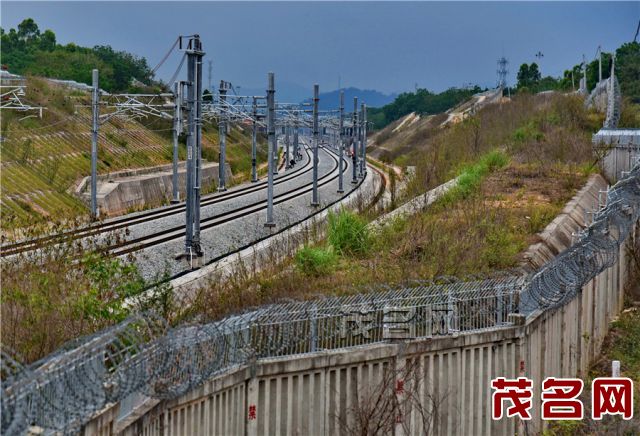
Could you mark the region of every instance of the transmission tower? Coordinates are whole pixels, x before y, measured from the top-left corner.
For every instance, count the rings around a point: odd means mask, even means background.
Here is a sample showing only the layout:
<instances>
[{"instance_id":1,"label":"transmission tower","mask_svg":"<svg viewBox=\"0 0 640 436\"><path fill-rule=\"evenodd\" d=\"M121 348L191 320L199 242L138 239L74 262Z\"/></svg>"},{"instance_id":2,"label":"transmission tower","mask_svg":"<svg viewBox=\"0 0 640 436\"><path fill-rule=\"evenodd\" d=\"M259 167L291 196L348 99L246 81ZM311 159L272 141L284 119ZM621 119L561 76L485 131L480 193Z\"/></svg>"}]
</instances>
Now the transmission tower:
<instances>
[{"instance_id":1,"label":"transmission tower","mask_svg":"<svg viewBox=\"0 0 640 436\"><path fill-rule=\"evenodd\" d=\"M497 72L498 79L497 82L497 87L504 90L507 86L507 77L508 71L507 67L508 65L508 61L503 55L497 62L498 67Z\"/></svg>"}]
</instances>

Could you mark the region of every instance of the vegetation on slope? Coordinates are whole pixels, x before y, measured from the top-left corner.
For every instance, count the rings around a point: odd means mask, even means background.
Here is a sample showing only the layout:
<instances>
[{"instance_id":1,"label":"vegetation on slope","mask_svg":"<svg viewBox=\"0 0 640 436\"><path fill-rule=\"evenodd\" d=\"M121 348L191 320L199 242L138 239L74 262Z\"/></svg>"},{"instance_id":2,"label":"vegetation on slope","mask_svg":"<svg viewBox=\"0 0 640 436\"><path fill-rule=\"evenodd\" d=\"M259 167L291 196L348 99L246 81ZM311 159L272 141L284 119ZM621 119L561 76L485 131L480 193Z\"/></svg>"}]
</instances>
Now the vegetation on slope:
<instances>
[{"instance_id":1,"label":"vegetation on slope","mask_svg":"<svg viewBox=\"0 0 640 436\"><path fill-rule=\"evenodd\" d=\"M421 213L396 221L380 232L372 233L367 229L355 240L363 241L358 250L338 250L344 242L344 229L367 219L345 211L332 219L335 225L327 225L327 238L315 244L309 244L292 260L272 267L256 275L241 271L228 282L213 281L195 296L192 309L182 315L215 318L255 305L271 303L283 298L303 298L359 292L385 284L445 275L461 276L510 268L519 264L523 250L539 240L537 234L560 212L566 203L584 183L591 170L591 133L602 119L586 112L580 100L569 96L538 96L523 95L504 105L489 106L479 111L477 131L462 123L438 131L418 144L408 159L417 166L416 177L408 184L412 193L421 193L457 175L463 178L462 186Z\"/></svg>"},{"instance_id":2,"label":"vegetation on slope","mask_svg":"<svg viewBox=\"0 0 640 436\"><path fill-rule=\"evenodd\" d=\"M4 230L78 217L87 213L86 205L72 193L79 179L90 174L91 124L90 95L83 91L71 90L41 78L29 77L27 81L26 100L32 104L46 107L42 119L35 117L23 118L25 114L4 110L0 121L2 141L0 145L2 204L1 226ZM125 169L146 167L170 163L172 159L172 130L171 121L153 118L134 121L113 117L100 126L98 162L98 173L102 174ZM229 131L227 157L234 174L248 174L251 162L251 148L250 130L234 125ZM203 159L210 161L218 161L218 133L216 124L204 126ZM185 136L180 138L179 156L182 160L186 158ZM258 158L264 161L267 149L261 143Z\"/></svg>"},{"instance_id":3,"label":"vegetation on slope","mask_svg":"<svg viewBox=\"0 0 640 436\"><path fill-rule=\"evenodd\" d=\"M549 76L543 77L536 62L529 65L525 63L520 66L517 76L517 92L539 92L549 90L569 91L578 88L580 80L583 76L582 64L574 65L571 69L565 70L562 78L556 78ZM636 103L640 103L640 43L634 41L621 45L615 52L616 61L615 72L620 84L622 95ZM597 58L587 63L586 75L587 81L587 89L590 91L594 89L598 81L599 75L599 62ZM612 53L602 52L602 75L604 80L609 77L611 71Z\"/></svg>"},{"instance_id":4,"label":"vegetation on slope","mask_svg":"<svg viewBox=\"0 0 640 436\"><path fill-rule=\"evenodd\" d=\"M101 252L99 244L84 248L73 241L53 247L44 248L35 253L20 255L9 262L0 262L0 272L2 276L1 317L2 344L16 351L25 362L32 362L46 356L67 342L84 335L93 333L121 321L137 311L154 310L162 315L170 316L171 290L165 285L150 289L143 303L138 297L156 280L148 282L143 279L137 267L131 259L113 258ZM120 235L111 235L114 239Z\"/></svg>"},{"instance_id":5,"label":"vegetation on slope","mask_svg":"<svg viewBox=\"0 0 640 436\"><path fill-rule=\"evenodd\" d=\"M474 94L483 91L477 86L470 88L451 88L441 93L433 93L425 89L418 89L414 92L408 92L400 94L392 103L386 105L381 108L368 108L368 120L373 123L375 129L380 129L408 114L412 112L423 115L437 114L445 111L468 99Z\"/></svg>"},{"instance_id":6,"label":"vegetation on slope","mask_svg":"<svg viewBox=\"0 0 640 436\"><path fill-rule=\"evenodd\" d=\"M132 79L159 89L161 84L153 80L153 74L144 57L139 57L124 51L118 51L109 46L82 47L72 43L62 45L57 43L55 33L48 29L42 32L32 18L26 18L14 29L5 30L0 27L2 48L1 50L3 67L15 74L38 76L77 81L82 83L91 84L91 70L97 68L100 72L100 87L110 92L136 92L141 90L140 84L133 84Z\"/></svg>"}]
</instances>

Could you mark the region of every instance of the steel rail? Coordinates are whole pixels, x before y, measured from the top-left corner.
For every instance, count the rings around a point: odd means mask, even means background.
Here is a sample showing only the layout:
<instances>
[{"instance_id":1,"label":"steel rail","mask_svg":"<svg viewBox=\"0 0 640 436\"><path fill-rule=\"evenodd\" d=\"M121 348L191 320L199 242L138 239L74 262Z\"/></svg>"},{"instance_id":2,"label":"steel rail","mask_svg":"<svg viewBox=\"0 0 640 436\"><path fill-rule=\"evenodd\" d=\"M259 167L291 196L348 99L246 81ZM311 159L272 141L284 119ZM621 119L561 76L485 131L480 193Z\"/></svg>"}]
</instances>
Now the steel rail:
<instances>
[{"instance_id":1,"label":"steel rail","mask_svg":"<svg viewBox=\"0 0 640 436\"><path fill-rule=\"evenodd\" d=\"M185 203L180 204L163 207L131 216L119 218L108 222L104 222L88 226L84 228L46 236L39 238L4 245L0 247L0 257L6 257L34 250L48 246L109 232L146 222L152 219L162 218L184 212ZM266 186L267 182L263 180L237 189L233 189L225 192L212 194L204 197L201 206L208 206L260 191ZM312 170L312 164L308 148L304 148L308 158L306 164L277 178L273 184L277 185L300 177Z\"/></svg>"},{"instance_id":2,"label":"steel rail","mask_svg":"<svg viewBox=\"0 0 640 436\"><path fill-rule=\"evenodd\" d=\"M177 226L154 234L147 235L124 241L102 249L101 251L107 252L114 256L122 256L173 240L181 238L185 236L185 231L183 226ZM201 220L201 230L205 230L252 214L266 209L267 205L267 200L263 199L244 206L221 213ZM279 204L304 195L312 191L312 181L292 190L274 196L274 205ZM319 179L319 187L324 186L330 183L338 177L335 173L338 167L338 158L331 153L325 150L327 154L334 162L333 168ZM123 247L129 247L122 250Z\"/></svg>"}]
</instances>

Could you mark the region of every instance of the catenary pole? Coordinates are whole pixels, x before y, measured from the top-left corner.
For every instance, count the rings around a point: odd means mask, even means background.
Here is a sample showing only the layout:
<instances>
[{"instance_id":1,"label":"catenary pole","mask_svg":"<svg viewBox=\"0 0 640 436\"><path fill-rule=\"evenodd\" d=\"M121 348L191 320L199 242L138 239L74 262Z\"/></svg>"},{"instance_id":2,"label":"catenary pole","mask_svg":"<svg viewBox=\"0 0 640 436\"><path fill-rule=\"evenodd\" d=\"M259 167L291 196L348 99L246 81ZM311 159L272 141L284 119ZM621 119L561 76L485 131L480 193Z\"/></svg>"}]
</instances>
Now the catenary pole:
<instances>
[{"instance_id":1,"label":"catenary pole","mask_svg":"<svg viewBox=\"0 0 640 436\"><path fill-rule=\"evenodd\" d=\"M203 253L200 244L200 208L201 160L201 138L202 60L203 54L198 34L191 38L187 52L187 94L188 116L187 153L187 183L185 255L189 257L192 267L194 255L201 257Z\"/></svg>"},{"instance_id":2,"label":"catenary pole","mask_svg":"<svg viewBox=\"0 0 640 436\"><path fill-rule=\"evenodd\" d=\"M221 80L220 83L219 91L221 114L218 127L219 133L219 141L220 147L218 173L219 171L218 192L226 191L225 175L226 157L226 144L227 122L228 115L227 114L226 101L227 85L225 81Z\"/></svg>"},{"instance_id":3,"label":"catenary pole","mask_svg":"<svg viewBox=\"0 0 640 436\"><path fill-rule=\"evenodd\" d=\"M339 180L337 193L344 193L343 180L343 146L344 112L344 91L340 89L339 123L338 132L339 136L338 139L338 143L339 167Z\"/></svg>"},{"instance_id":4,"label":"catenary pole","mask_svg":"<svg viewBox=\"0 0 640 436\"><path fill-rule=\"evenodd\" d=\"M291 168L290 159L290 133L291 129L289 125L289 124L288 120L285 126L285 147L286 145L285 154L285 168L287 169Z\"/></svg>"},{"instance_id":5,"label":"catenary pole","mask_svg":"<svg viewBox=\"0 0 640 436\"><path fill-rule=\"evenodd\" d=\"M367 109L366 104L363 103L361 106L362 120L361 148L362 152L360 172L360 176L363 178L367 171L366 166L366 155L367 133Z\"/></svg>"},{"instance_id":6,"label":"catenary pole","mask_svg":"<svg viewBox=\"0 0 640 436\"><path fill-rule=\"evenodd\" d=\"M319 206L318 193L318 159L319 137L318 114L319 90L319 84L314 84L313 111L313 186L311 206Z\"/></svg>"},{"instance_id":7,"label":"catenary pole","mask_svg":"<svg viewBox=\"0 0 640 436\"><path fill-rule=\"evenodd\" d=\"M173 152L172 175L172 198L171 203L178 203L179 201L178 176L179 144L180 127L181 106L180 87L178 82L174 82L174 106L173 129Z\"/></svg>"},{"instance_id":8,"label":"catenary pole","mask_svg":"<svg viewBox=\"0 0 640 436\"><path fill-rule=\"evenodd\" d=\"M202 128L202 92L203 70L203 60L204 52L202 52L201 42L198 35L194 35L194 50L196 73L195 96L195 107L196 113L194 118L195 124L195 157L196 161L195 170L194 203L195 207L194 212L194 231L193 242L196 254L201 257L203 253L200 242L200 205L202 176L201 172L202 150L201 146Z\"/></svg>"},{"instance_id":9,"label":"catenary pole","mask_svg":"<svg viewBox=\"0 0 640 436\"><path fill-rule=\"evenodd\" d=\"M97 153L99 121L99 74L97 69L93 69L92 74L92 137L91 160L91 215L93 219L98 219L97 194Z\"/></svg>"},{"instance_id":10,"label":"catenary pole","mask_svg":"<svg viewBox=\"0 0 640 436\"><path fill-rule=\"evenodd\" d=\"M277 147L276 143L275 122L275 95L274 73L270 72L268 75L267 102L267 126L268 148L268 166L267 170L268 174L268 187L267 192L268 196L267 207L267 219L265 223L265 227L275 227L275 223L273 217L273 186L274 174L273 167L277 165L273 158L273 150Z\"/></svg>"},{"instance_id":11,"label":"catenary pole","mask_svg":"<svg viewBox=\"0 0 640 436\"><path fill-rule=\"evenodd\" d=\"M358 184L357 175L357 165L358 143L358 127L357 129L358 121L358 98L354 96L354 108L352 118L352 130L351 134L352 148L352 179L351 184Z\"/></svg>"},{"instance_id":12,"label":"catenary pole","mask_svg":"<svg viewBox=\"0 0 640 436\"><path fill-rule=\"evenodd\" d=\"M252 166L252 173L251 182L258 182L257 171L257 98L254 95L252 105Z\"/></svg>"},{"instance_id":13,"label":"catenary pole","mask_svg":"<svg viewBox=\"0 0 640 436\"><path fill-rule=\"evenodd\" d=\"M298 160L300 154L299 149L299 123L298 118L299 114L297 110L294 113L295 118L294 121L294 133L293 137L294 145L293 144L294 150L294 161Z\"/></svg>"}]
</instances>

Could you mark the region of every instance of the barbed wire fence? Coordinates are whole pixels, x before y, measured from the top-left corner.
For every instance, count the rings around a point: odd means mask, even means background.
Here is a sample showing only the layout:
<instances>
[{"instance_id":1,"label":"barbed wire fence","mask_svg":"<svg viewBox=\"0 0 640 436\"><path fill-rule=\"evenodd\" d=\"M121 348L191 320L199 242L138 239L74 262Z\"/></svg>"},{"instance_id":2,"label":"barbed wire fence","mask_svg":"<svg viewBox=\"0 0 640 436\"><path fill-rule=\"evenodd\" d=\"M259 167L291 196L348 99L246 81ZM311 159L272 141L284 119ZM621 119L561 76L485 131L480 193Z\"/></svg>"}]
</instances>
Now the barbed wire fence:
<instances>
[{"instance_id":1,"label":"barbed wire fence","mask_svg":"<svg viewBox=\"0 0 640 436\"><path fill-rule=\"evenodd\" d=\"M175 398L201 385L213 376L260 359L282 357L382 343L386 341L443 336L509 327L513 325L511 314L530 314L535 311L553 309L567 303L591 280L618 260L620 249L640 220L640 160L630 172L609 190L605 205L594 214L593 222L580 234L576 243L531 275L513 271L497 273L491 277L444 278L395 286L383 286L360 294L270 305L210 323L170 328L165 320L152 313L138 314L117 325L92 335L70 342L42 360L26 366L11 352L3 348L0 365L2 434L23 434L29 426L66 433L75 433L99 411L136 393L162 399ZM608 106L619 105L614 81Z\"/></svg>"},{"instance_id":2,"label":"barbed wire fence","mask_svg":"<svg viewBox=\"0 0 640 436\"><path fill-rule=\"evenodd\" d=\"M508 327L513 325L510 315L554 308L566 303L587 283L617 261L620 250L640 218L640 164L636 164L632 171L609 190L606 204L595 214L593 222L584 230L575 244L533 274L527 275L511 271L490 277L465 279L444 278L427 282L415 282L393 287L389 286L354 295L269 305L211 323L170 328L162 318L150 313L137 315L109 329L71 343L52 355L27 367L4 351L2 357L2 433L9 434L21 433L30 425L63 432L76 432L92 416L110 403L118 402L135 392L162 399L175 398L195 388L217 374L259 359L289 356L382 343L386 341L440 336Z\"/></svg>"}]
</instances>

